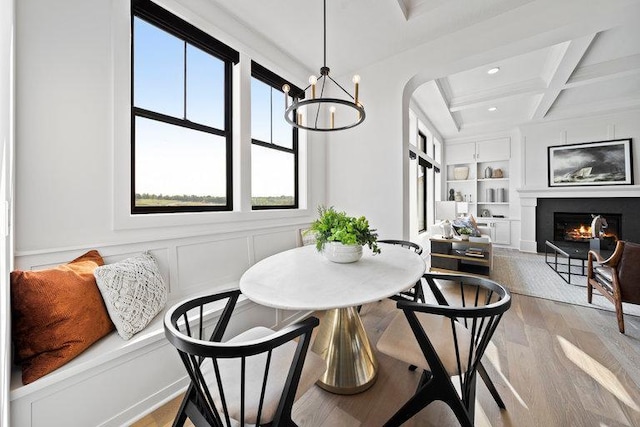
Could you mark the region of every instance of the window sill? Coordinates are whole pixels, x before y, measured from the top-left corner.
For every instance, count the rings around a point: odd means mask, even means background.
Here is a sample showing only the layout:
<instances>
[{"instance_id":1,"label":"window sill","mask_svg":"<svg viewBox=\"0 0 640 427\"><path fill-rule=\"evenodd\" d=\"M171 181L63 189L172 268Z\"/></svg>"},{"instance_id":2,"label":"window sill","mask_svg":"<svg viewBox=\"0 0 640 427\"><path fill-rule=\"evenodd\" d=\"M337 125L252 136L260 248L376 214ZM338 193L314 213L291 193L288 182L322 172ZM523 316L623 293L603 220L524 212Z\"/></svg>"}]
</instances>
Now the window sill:
<instances>
[{"instance_id":1,"label":"window sill","mask_svg":"<svg viewBox=\"0 0 640 427\"><path fill-rule=\"evenodd\" d=\"M114 220L113 229L118 230L164 227L222 224L235 224L249 223L253 221L272 221L292 219L296 219L308 216L311 212L307 209L269 209L265 210L255 210L243 212L236 211L214 212L172 213L144 214L123 214L116 212L114 216Z\"/></svg>"}]
</instances>

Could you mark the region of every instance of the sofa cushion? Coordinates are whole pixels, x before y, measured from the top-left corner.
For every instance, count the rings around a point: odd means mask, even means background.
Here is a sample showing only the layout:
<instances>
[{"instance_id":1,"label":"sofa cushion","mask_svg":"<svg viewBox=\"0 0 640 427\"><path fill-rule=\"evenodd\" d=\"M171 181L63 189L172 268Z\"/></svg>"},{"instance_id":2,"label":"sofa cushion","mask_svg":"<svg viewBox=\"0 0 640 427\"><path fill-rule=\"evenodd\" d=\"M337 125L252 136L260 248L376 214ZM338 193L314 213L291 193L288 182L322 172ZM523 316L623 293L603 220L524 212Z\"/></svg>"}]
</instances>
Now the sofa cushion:
<instances>
[{"instance_id":1,"label":"sofa cushion","mask_svg":"<svg viewBox=\"0 0 640 427\"><path fill-rule=\"evenodd\" d=\"M92 250L68 263L51 269L36 271L13 271L10 276L12 316L12 333L15 350L15 362L22 366L22 383L28 384L60 367L81 353L92 344L112 331L114 326L110 319L93 274L94 270L104 262L98 251Z\"/></svg>"},{"instance_id":2,"label":"sofa cushion","mask_svg":"<svg viewBox=\"0 0 640 427\"><path fill-rule=\"evenodd\" d=\"M94 273L98 286L106 304L108 312L119 334L123 339L128 340L135 334L145 328L149 323L165 306L167 299L167 289L156 262L150 253L146 252L137 256L112 264L102 266L95 269Z\"/></svg>"}]
</instances>

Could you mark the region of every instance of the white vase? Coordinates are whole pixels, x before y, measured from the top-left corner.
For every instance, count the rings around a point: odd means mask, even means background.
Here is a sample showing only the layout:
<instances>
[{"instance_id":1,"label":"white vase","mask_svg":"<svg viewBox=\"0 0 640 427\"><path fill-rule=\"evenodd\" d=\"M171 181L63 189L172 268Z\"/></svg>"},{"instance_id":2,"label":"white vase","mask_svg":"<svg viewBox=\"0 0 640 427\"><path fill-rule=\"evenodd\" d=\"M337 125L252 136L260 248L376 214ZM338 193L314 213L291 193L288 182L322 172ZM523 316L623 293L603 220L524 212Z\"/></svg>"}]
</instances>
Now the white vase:
<instances>
[{"instance_id":1,"label":"white vase","mask_svg":"<svg viewBox=\"0 0 640 427\"><path fill-rule=\"evenodd\" d=\"M340 242L328 242L324 247L323 252L324 256L330 261L338 263L350 263L358 261L362 256L362 245L345 245Z\"/></svg>"}]
</instances>

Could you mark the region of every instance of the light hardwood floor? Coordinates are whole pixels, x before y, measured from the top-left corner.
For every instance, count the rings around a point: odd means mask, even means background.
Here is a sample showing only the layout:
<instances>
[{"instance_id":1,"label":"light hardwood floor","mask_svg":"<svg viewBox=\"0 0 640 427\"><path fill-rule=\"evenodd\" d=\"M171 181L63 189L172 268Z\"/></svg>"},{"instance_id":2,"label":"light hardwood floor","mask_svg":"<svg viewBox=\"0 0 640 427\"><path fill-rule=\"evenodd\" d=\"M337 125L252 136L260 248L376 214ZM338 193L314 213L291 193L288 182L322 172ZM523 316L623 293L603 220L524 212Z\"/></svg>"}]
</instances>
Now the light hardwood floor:
<instances>
[{"instance_id":1,"label":"light hardwood floor","mask_svg":"<svg viewBox=\"0 0 640 427\"><path fill-rule=\"evenodd\" d=\"M625 316L626 336L618 332L615 314L611 312L520 295L513 295L513 304L502 320L485 355L485 365L506 404L507 410L499 410L483 383L479 379L475 422L477 426L533 426L538 427L567 426L594 426L599 427L640 426L640 317ZM406 365L379 353L379 378L371 389L354 396L338 396L315 387L308 392L295 404L294 420L300 425L318 427L381 426L413 393L420 373L409 371ZM361 315L372 343L376 342L397 311L393 301L386 300L363 307ZM445 404L436 401L404 425L409 426L458 426L456 419ZM177 398L133 425L137 427L170 426L181 400Z\"/></svg>"}]
</instances>

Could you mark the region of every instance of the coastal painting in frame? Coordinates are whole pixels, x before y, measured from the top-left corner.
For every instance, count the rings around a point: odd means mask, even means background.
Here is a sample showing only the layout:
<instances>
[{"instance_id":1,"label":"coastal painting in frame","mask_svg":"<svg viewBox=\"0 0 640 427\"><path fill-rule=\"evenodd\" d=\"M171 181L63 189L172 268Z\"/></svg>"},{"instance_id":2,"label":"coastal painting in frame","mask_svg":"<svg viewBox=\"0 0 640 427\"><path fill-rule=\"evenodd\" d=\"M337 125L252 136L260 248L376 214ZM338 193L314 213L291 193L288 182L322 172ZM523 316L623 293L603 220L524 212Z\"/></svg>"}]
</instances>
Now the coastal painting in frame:
<instances>
[{"instance_id":1,"label":"coastal painting in frame","mask_svg":"<svg viewBox=\"0 0 640 427\"><path fill-rule=\"evenodd\" d=\"M624 185L633 184L633 173L631 143L631 139L615 140L553 146L548 147L549 187L570 186Z\"/></svg>"}]
</instances>

